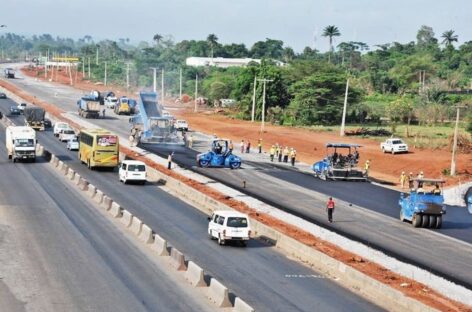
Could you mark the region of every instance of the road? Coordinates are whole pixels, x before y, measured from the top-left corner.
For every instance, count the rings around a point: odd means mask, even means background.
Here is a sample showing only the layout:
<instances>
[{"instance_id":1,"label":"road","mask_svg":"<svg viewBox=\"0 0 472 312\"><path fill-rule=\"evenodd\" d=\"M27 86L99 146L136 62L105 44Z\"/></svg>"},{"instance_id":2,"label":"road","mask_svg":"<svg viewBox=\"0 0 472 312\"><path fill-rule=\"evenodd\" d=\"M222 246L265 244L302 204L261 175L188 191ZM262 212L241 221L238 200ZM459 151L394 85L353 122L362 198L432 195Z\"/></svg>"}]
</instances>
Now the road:
<instances>
[{"instance_id":1,"label":"road","mask_svg":"<svg viewBox=\"0 0 472 312\"><path fill-rule=\"evenodd\" d=\"M68 187L54 169L41 158L37 163L13 163L6 158L4 127L0 126L0 165L2 176L0 183L0 299L2 306L1 311L210 311L214 309L209 306L205 298L194 295L188 285L183 289L170 277L166 266L160 267L151 261L97 210L89 205L77 191ZM182 296L186 296L186 300L181 300Z\"/></svg>"},{"instance_id":2,"label":"road","mask_svg":"<svg viewBox=\"0 0 472 312\"><path fill-rule=\"evenodd\" d=\"M77 152L70 152L53 136L50 130L38 134L41 144L65 162L77 172L150 226L188 257L188 259L196 261L207 272L222 282L236 294L252 305L258 311L336 311L348 309L354 311L378 311L378 307L346 290L331 280L297 262L287 258L272 247L258 240L252 240L246 248L234 246L219 246L215 241L209 240L206 233L207 227L207 216L196 209L161 190L151 183L144 186L132 185L124 185L119 182L116 172L90 171L77 160ZM12 102L8 100L0 103L0 109L5 112ZM13 118L18 124L22 124L22 117Z\"/></svg>"},{"instance_id":3,"label":"road","mask_svg":"<svg viewBox=\"0 0 472 312\"><path fill-rule=\"evenodd\" d=\"M413 229L409 224L398 222L398 196L396 192L368 183L330 182L320 181L306 174L268 163L244 162L242 170L208 169L195 167L195 151L183 147L155 146L150 145L145 149L162 156L167 156L171 151L175 152L173 159L177 163L241 191L262 201L316 224L321 225L350 238L364 243L403 261L413 264L472 289L472 217L463 209L450 209L444 220L444 228L437 234L430 230ZM79 92L66 86L59 86L35 81L29 78L8 81L33 94L70 112L75 112L74 97L77 98ZM108 114L107 119L87 120L94 124L111 130L124 137L128 135L129 127L126 123L127 117ZM337 222L331 225L327 223L323 205L328 195L353 204L348 210L337 209L336 214ZM356 206L377 212L373 214L367 214ZM246 181L247 188L242 189L242 181ZM443 261L449 259L447 265ZM460 239L463 243L455 241Z\"/></svg>"}]
</instances>

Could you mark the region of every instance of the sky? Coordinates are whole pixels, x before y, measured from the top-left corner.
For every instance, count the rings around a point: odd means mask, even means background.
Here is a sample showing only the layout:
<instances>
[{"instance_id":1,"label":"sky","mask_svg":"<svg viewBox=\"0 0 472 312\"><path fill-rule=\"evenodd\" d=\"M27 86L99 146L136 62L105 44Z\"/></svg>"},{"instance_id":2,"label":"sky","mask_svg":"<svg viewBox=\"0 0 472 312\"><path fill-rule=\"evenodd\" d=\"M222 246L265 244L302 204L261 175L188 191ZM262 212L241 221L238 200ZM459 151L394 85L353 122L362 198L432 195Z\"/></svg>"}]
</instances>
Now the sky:
<instances>
[{"instance_id":1,"label":"sky","mask_svg":"<svg viewBox=\"0 0 472 312\"><path fill-rule=\"evenodd\" d=\"M336 39L336 44L345 41L362 41L371 46L396 41L403 43L415 40L417 30L423 25L432 26L438 39L445 30L453 29L459 37L459 43L472 40L472 0L451 0L447 1L431 0L202 0L68 0L0 0L0 24L6 24L8 28L0 28L0 34L7 31L28 36L38 34L48 33L55 36L81 38L86 35L92 36L94 40L128 38L134 43L145 41L151 42L154 34L158 33L165 36L171 36L177 42L185 39L205 40L210 33L216 34L220 43L244 43L249 49L254 42L268 38L281 40L299 53L307 46L323 51L328 50L328 39L321 36L323 28L328 25L337 25L342 35Z\"/></svg>"}]
</instances>

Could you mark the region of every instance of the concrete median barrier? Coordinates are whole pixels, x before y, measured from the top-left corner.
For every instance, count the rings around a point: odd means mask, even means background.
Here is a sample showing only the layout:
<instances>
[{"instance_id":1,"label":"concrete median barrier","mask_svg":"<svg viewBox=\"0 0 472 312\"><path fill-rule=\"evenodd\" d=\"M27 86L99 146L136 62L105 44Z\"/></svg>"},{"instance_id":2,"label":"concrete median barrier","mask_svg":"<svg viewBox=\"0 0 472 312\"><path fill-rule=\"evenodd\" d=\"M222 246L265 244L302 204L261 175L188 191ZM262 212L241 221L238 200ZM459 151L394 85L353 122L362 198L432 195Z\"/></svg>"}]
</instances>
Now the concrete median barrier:
<instances>
[{"instance_id":1,"label":"concrete median barrier","mask_svg":"<svg viewBox=\"0 0 472 312\"><path fill-rule=\"evenodd\" d=\"M51 157L50 161L51 165L54 165L52 166L57 167L59 159L58 161L58 158L53 154L51 154Z\"/></svg>"},{"instance_id":2,"label":"concrete median barrier","mask_svg":"<svg viewBox=\"0 0 472 312\"><path fill-rule=\"evenodd\" d=\"M79 185L80 180L81 176L77 173L75 173L73 181L74 184Z\"/></svg>"},{"instance_id":3,"label":"concrete median barrier","mask_svg":"<svg viewBox=\"0 0 472 312\"><path fill-rule=\"evenodd\" d=\"M154 235L154 240L153 247L157 252L158 256L169 256L169 254L167 245L167 241L165 240L157 234Z\"/></svg>"},{"instance_id":4,"label":"concrete median barrier","mask_svg":"<svg viewBox=\"0 0 472 312\"><path fill-rule=\"evenodd\" d=\"M63 163L61 167L59 169L62 174L67 175L67 174L69 167L67 164Z\"/></svg>"},{"instance_id":5,"label":"concrete median barrier","mask_svg":"<svg viewBox=\"0 0 472 312\"><path fill-rule=\"evenodd\" d=\"M171 255L171 263L174 268L179 271L184 271L186 270L185 261L184 255L178 250L176 248L172 247L170 257Z\"/></svg>"},{"instance_id":6,"label":"concrete median barrier","mask_svg":"<svg viewBox=\"0 0 472 312\"><path fill-rule=\"evenodd\" d=\"M88 190L89 182L85 179L81 177L79 179L78 185L79 189L83 191L87 191Z\"/></svg>"},{"instance_id":7,"label":"concrete median barrier","mask_svg":"<svg viewBox=\"0 0 472 312\"><path fill-rule=\"evenodd\" d=\"M132 222L130 228L133 233L138 236L141 232L142 226L143 224L141 220L135 216L132 218Z\"/></svg>"},{"instance_id":8,"label":"concrete median barrier","mask_svg":"<svg viewBox=\"0 0 472 312\"><path fill-rule=\"evenodd\" d=\"M44 147L42 145L38 145L37 152L37 156L43 156L44 152Z\"/></svg>"},{"instance_id":9,"label":"concrete median barrier","mask_svg":"<svg viewBox=\"0 0 472 312\"><path fill-rule=\"evenodd\" d=\"M60 160L59 160L57 165L57 169L60 171L62 171L63 165L64 167L64 162Z\"/></svg>"},{"instance_id":10,"label":"concrete median barrier","mask_svg":"<svg viewBox=\"0 0 472 312\"><path fill-rule=\"evenodd\" d=\"M229 293L228 288L224 286L224 285L214 278L211 278L210 282L208 295L210 300L211 301L217 305L217 307L232 307L231 303L229 299Z\"/></svg>"},{"instance_id":11,"label":"concrete median barrier","mask_svg":"<svg viewBox=\"0 0 472 312\"><path fill-rule=\"evenodd\" d=\"M87 191L87 195L91 198L93 198L95 195L97 191L96 187L94 185L90 184L88 184Z\"/></svg>"},{"instance_id":12,"label":"concrete median barrier","mask_svg":"<svg viewBox=\"0 0 472 312\"><path fill-rule=\"evenodd\" d=\"M71 168L69 168L67 173L67 177L71 180L73 180L75 176L75 171Z\"/></svg>"},{"instance_id":13,"label":"concrete median barrier","mask_svg":"<svg viewBox=\"0 0 472 312\"><path fill-rule=\"evenodd\" d=\"M133 219L133 215L129 212L128 211L123 209L122 214L121 222L125 227L129 227L132 223Z\"/></svg>"},{"instance_id":14,"label":"concrete median barrier","mask_svg":"<svg viewBox=\"0 0 472 312\"><path fill-rule=\"evenodd\" d=\"M205 287L207 286L204 280L204 272L202 268L201 268L196 264L192 261L188 261L188 265L187 270L185 274L185 277L190 283L192 285L195 287Z\"/></svg>"},{"instance_id":15,"label":"concrete median barrier","mask_svg":"<svg viewBox=\"0 0 472 312\"><path fill-rule=\"evenodd\" d=\"M148 226L146 224L142 224L141 231L139 235L139 239L145 243L148 244L152 244L154 240L153 233L152 229Z\"/></svg>"},{"instance_id":16,"label":"concrete median barrier","mask_svg":"<svg viewBox=\"0 0 472 312\"><path fill-rule=\"evenodd\" d=\"M110 209L113 202L108 196L105 195L104 194L103 199L101 203L101 207L105 209L105 210L109 210Z\"/></svg>"},{"instance_id":17,"label":"concrete median barrier","mask_svg":"<svg viewBox=\"0 0 472 312\"><path fill-rule=\"evenodd\" d=\"M233 311L236 312L254 312L255 310L249 305L240 298L238 297L236 297Z\"/></svg>"},{"instance_id":18,"label":"concrete median barrier","mask_svg":"<svg viewBox=\"0 0 472 312\"><path fill-rule=\"evenodd\" d=\"M103 200L104 196L103 192L101 190L97 189L95 195L93 197L94 201L99 204L101 204Z\"/></svg>"},{"instance_id":19,"label":"concrete median barrier","mask_svg":"<svg viewBox=\"0 0 472 312\"><path fill-rule=\"evenodd\" d=\"M120 205L115 202L112 202L110 210L108 210L108 211L113 218L121 218L122 216L122 209Z\"/></svg>"}]
</instances>

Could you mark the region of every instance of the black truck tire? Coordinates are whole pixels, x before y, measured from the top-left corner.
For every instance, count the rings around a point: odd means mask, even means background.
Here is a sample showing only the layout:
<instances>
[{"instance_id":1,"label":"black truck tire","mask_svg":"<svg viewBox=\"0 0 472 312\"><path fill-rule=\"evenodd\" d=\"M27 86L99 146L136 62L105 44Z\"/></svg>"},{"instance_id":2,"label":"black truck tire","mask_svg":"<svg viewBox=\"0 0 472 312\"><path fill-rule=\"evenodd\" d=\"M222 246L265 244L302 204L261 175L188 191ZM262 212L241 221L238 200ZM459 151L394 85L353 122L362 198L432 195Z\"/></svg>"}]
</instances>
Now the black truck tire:
<instances>
[{"instance_id":1,"label":"black truck tire","mask_svg":"<svg viewBox=\"0 0 472 312\"><path fill-rule=\"evenodd\" d=\"M412 225L416 228L420 227L422 224L422 216L418 214L414 214L412 220Z\"/></svg>"},{"instance_id":2,"label":"black truck tire","mask_svg":"<svg viewBox=\"0 0 472 312\"><path fill-rule=\"evenodd\" d=\"M437 216L435 215L429 215L429 227L432 228L436 228L437 218Z\"/></svg>"},{"instance_id":3,"label":"black truck tire","mask_svg":"<svg viewBox=\"0 0 472 312\"><path fill-rule=\"evenodd\" d=\"M429 215L423 215L422 219L422 223L421 227L424 228L428 228L429 226L429 219L430 221Z\"/></svg>"},{"instance_id":4,"label":"black truck tire","mask_svg":"<svg viewBox=\"0 0 472 312\"><path fill-rule=\"evenodd\" d=\"M442 226L442 216L437 216L436 221L435 227L436 229L440 229Z\"/></svg>"}]
</instances>

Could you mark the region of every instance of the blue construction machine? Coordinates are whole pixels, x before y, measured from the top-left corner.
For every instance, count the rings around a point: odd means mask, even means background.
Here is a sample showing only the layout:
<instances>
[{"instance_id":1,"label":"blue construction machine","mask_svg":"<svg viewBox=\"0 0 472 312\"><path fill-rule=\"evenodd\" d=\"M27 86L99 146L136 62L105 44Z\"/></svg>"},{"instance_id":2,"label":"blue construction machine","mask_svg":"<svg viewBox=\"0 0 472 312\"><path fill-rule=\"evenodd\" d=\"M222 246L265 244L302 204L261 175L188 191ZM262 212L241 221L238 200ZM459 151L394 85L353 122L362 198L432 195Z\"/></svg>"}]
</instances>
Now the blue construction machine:
<instances>
[{"instance_id":1,"label":"blue construction machine","mask_svg":"<svg viewBox=\"0 0 472 312\"><path fill-rule=\"evenodd\" d=\"M442 190L442 186L445 181L438 179L422 179L414 179L414 187L411 189L409 194L401 193L399 201L400 211L400 221L410 221L414 227L432 228L437 229L441 228L443 215L446 214L446 209L443 203L444 201Z\"/></svg>"},{"instance_id":2,"label":"blue construction machine","mask_svg":"<svg viewBox=\"0 0 472 312\"><path fill-rule=\"evenodd\" d=\"M183 138L175 128L173 118L162 116L163 107L157 102L157 93L153 92L140 92L136 107L135 106L136 115L130 118L129 121L132 125L131 134L138 143L146 144L151 143L184 144Z\"/></svg>"},{"instance_id":3,"label":"blue construction machine","mask_svg":"<svg viewBox=\"0 0 472 312\"><path fill-rule=\"evenodd\" d=\"M199 167L223 167L227 168L236 169L240 168L241 164L241 158L233 154L229 149L229 140L223 139L213 139L211 146L211 150L205 153L201 153L196 156L196 160Z\"/></svg>"},{"instance_id":4,"label":"blue construction machine","mask_svg":"<svg viewBox=\"0 0 472 312\"><path fill-rule=\"evenodd\" d=\"M313 164L312 167L315 176L323 180L331 179L334 180L352 180L365 181L367 178L358 166L359 155L358 148L362 146L356 144L338 143L327 143L326 146L327 153L324 159Z\"/></svg>"}]
</instances>

